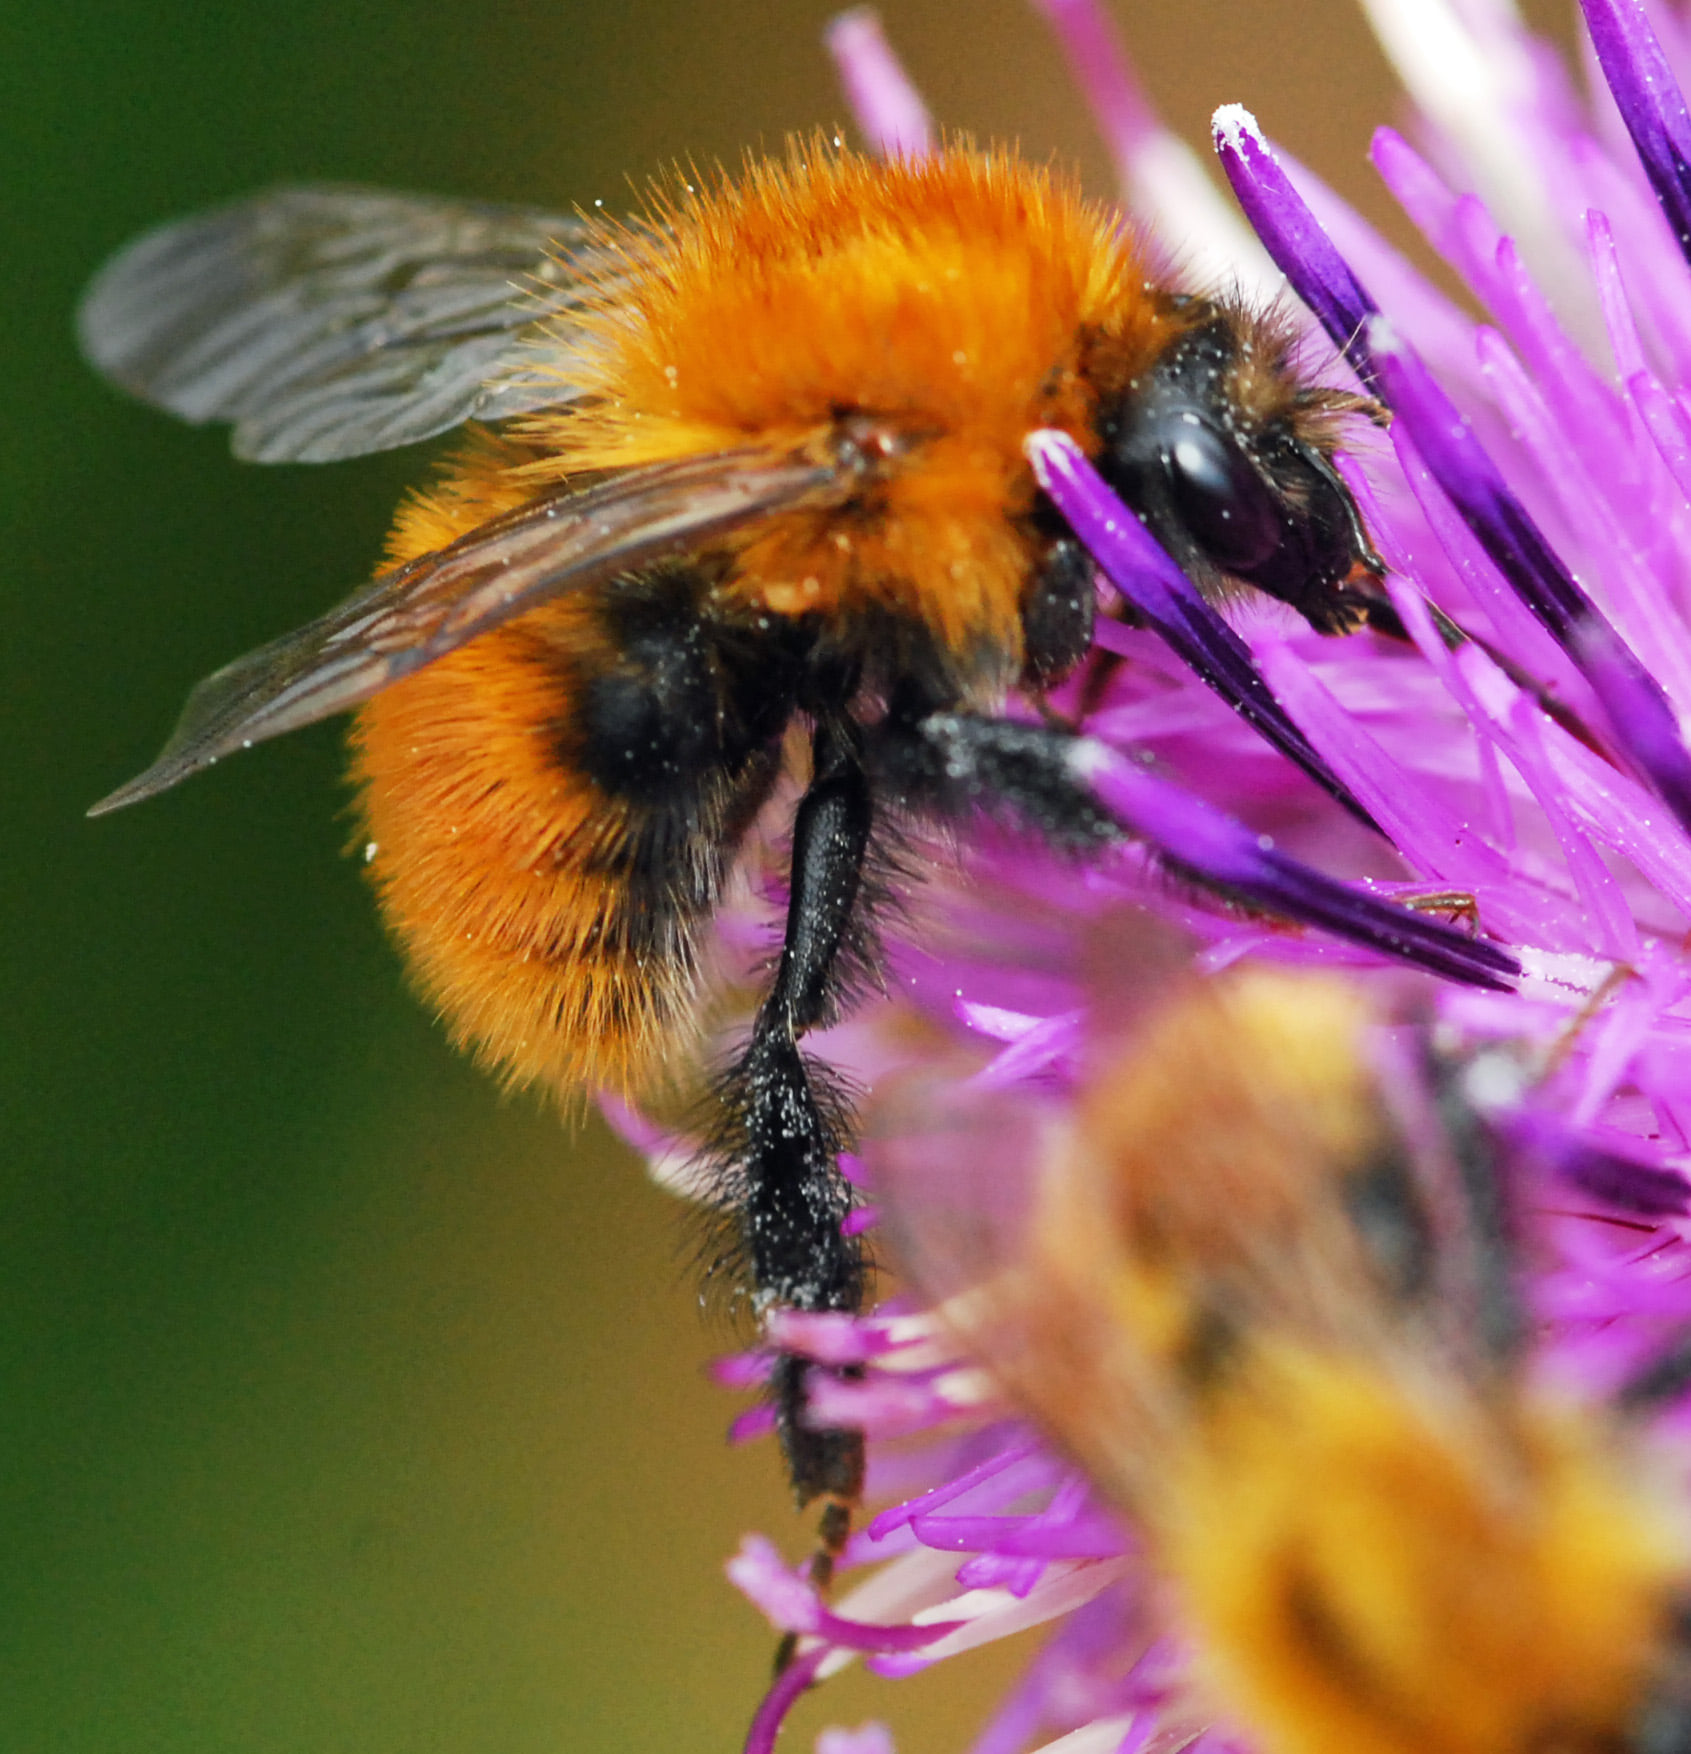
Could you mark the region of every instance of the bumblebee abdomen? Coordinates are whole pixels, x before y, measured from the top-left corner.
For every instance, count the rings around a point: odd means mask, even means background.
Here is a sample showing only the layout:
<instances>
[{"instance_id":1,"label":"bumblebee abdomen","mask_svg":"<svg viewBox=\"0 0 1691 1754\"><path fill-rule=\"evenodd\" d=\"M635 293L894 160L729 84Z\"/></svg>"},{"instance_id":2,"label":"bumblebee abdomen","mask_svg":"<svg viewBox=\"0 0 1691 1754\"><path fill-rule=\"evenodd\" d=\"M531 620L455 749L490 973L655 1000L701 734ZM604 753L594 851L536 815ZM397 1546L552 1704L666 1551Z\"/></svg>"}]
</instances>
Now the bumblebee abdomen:
<instances>
[{"instance_id":1,"label":"bumblebee abdomen","mask_svg":"<svg viewBox=\"0 0 1691 1754\"><path fill-rule=\"evenodd\" d=\"M578 608L573 604L488 636L377 697L359 714L354 759L371 873L389 926L405 951L414 978L460 1039L517 1084L539 1083L564 1093L596 1085L636 1086L657 1040L684 1032L697 975L696 934L716 895L709 874L649 847L652 807L607 793L571 756L580 701L569 672L536 659L537 634L564 635ZM647 869L654 859L669 866L665 877Z\"/></svg>"},{"instance_id":2,"label":"bumblebee abdomen","mask_svg":"<svg viewBox=\"0 0 1691 1754\"><path fill-rule=\"evenodd\" d=\"M697 563L679 563L555 601L455 651L368 701L356 720L354 766L370 876L415 980L460 1040L517 1085L539 1084L566 1098L587 1087L638 1088L650 1082L661 1056L684 1054L699 1001L701 935L718 900L735 841L774 777L768 744L783 721L783 648L772 645L757 676L765 711L750 718L736 708L742 689L701 611L712 577ZM408 505L391 544L395 560L445 543L516 496L497 449L467 457L437 494Z\"/></svg>"}]
</instances>

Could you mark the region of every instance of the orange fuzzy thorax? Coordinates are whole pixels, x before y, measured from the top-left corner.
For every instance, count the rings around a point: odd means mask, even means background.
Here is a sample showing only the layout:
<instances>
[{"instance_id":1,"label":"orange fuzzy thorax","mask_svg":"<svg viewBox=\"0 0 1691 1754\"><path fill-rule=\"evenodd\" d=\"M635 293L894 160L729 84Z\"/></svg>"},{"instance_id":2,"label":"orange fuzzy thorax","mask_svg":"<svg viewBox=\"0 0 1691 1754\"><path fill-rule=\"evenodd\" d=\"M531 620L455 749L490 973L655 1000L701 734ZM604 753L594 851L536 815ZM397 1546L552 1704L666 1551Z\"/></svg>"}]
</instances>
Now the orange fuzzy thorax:
<instances>
[{"instance_id":1,"label":"orange fuzzy thorax","mask_svg":"<svg viewBox=\"0 0 1691 1754\"><path fill-rule=\"evenodd\" d=\"M584 319L590 335L583 409L528 423L554 456L536 474L613 467L762 442L795 444L848 409L887 419L920 440L918 456L886 486L872 521L775 518L741 546L732 591L748 605L785 614L834 614L876 604L917 616L956 650L981 642L1019 659L1019 610L1031 559L1025 539L1006 519L1029 509L1035 487L1021 447L1030 430L1055 425L1095 450L1091 421L1096 391L1124 383L1162 347L1180 320L1145 293L1145 265L1113 214L1084 202L1070 180L1001 154L961 151L881 165L813 141L781 160L755 164L740 183L660 198L654 217L673 232L608 230L610 291Z\"/></svg>"},{"instance_id":2,"label":"orange fuzzy thorax","mask_svg":"<svg viewBox=\"0 0 1691 1754\"><path fill-rule=\"evenodd\" d=\"M613 255L568 373L579 396L563 411L530 416L517 443L474 447L440 484L402 510L388 548L394 564L438 548L563 477L744 446L797 444L851 409L885 420L917 441L907 461L851 516L776 516L724 544L734 563L717 589L726 607L841 622L878 607L918 621L952 658L976 705L994 707L1022 663L1021 607L1035 557L1021 523L1035 489L1021 444L1034 427L1061 426L1094 451L1091 417L1098 392L1118 392L1180 325L1164 298L1147 295L1144 265L1113 214L1085 203L1068 180L1002 155L950 150L923 161L882 166L815 142L730 184L659 198L660 232L605 226ZM684 1050L697 1006L697 918L678 918L667 949L653 954L641 904L614 873L588 868L627 843L628 806L602 793L559 752L569 680L546 652L591 662L599 636L584 605L567 597L482 637L376 696L358 714L355 765L373 880L417 982L463 1042L518 1084L535 1082L566 1096L588 1086L641 1087Z\"/></svg>"}]
</instances>

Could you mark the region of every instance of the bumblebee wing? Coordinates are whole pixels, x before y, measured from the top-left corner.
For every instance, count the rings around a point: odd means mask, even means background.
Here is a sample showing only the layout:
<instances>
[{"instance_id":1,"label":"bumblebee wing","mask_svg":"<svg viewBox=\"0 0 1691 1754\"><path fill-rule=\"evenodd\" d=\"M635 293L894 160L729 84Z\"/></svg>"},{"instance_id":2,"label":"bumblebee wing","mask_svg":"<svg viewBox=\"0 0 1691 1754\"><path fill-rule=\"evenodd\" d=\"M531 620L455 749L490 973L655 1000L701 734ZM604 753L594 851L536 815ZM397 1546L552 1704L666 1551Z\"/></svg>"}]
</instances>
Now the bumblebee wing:
<instances>
[{"instance_id":1,"label":"bumblebee wing","mask_svg":"<svg viewBox=\"0 0 1691 1754\"><path fill-rule=\"evenodd\" d=\"M222 756L349 708L475 637L561 593L600 582L674 552L689 550L771 513L804 506L824 507L848 497L858 479L852 458L819 450L783 454L754 449L721 452L629 469L577 490L560 490L481 526L444 549L420 557L378 579L315 621L247 655L209 677L192 692L173 736L151 768L92 807L100 815L164 791Z\"/></svg>"},{"instance_id":2,"label":"bumblebee wing","mask_svg":"<svg viewBox=\"0 0 1691 1754\"><path fill-rule=\"evenodd\" d=\"M615 257L579 219L538 210L397 194L363 188L307 185L277 189L149 232L125 248L97 274L78 312L79 339L90 362L126 390L192 422L231 421L235 454L260 462L327 461L410 444L470 419L494 420L570 399L570 318L591 285L598 295L615 286Z\"/></svg>"}]
</instances>

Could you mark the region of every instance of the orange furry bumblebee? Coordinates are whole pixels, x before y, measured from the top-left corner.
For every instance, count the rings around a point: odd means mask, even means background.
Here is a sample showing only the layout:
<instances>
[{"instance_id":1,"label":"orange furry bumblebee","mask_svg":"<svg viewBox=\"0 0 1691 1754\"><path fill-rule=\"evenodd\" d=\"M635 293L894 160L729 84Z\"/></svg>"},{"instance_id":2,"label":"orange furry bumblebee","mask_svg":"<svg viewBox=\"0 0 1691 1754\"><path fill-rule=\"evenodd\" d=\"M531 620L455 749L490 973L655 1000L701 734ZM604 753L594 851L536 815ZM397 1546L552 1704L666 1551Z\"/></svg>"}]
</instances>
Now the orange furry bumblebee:
<instances>
[{"instance_id":1,"label":"orange furry bumblebee","mask_svg":"<svg viewBox=\"0 0 1691 1754\"><path fill-rule=\"evenodd\" d=\"M1039 693L1078 666L1090 644L1095 591L1090 560L1038 492L1022 444L1039 427L1069 433L1200 583L1259 585L1331 632L1367 617L1377 563L1332 460L1338 417L1355 402L1300 378L1283 335L1239 305L1165 287L1112 210L1085 202L1067 177L959 145L922 160L877 164L816 139L701 190L672 188L628 225L349 189L287 188L150 234L102 271L81 312L85 351L118 384L191 420L230 420L242 456L313 462L414 441L471 419L500 424L399 513L385 574L345 604L202 683L159 762L97 809L147 798L237 748L355 706L355 770L376 890L417 981L461 1040L512 1081L560 1092L649 1089L700 1012L702 937L748 831L782 772L789 726L809 727L784 946L744 1051L716 1083L713 1147L731 1227L728 1268L757 1303L854 1310L866 1294L862 1245L840 1232L852 1195L837 1165L849 1107L797 1045L874 966L873 856L905 821L1004 808L1055 841L1084 849L1120 836L1077 776L1067 733L998 717L1011 690ZM800 1495L850 1501L862 1466L859 1440L803 1425L803 1366L787 1360L777 1384L783 1438Z\"/></svg>"},{"instance_id":2,"label":"orange furry bumblebee","mask_svg":"<svg viewBox=\"0 0 1691 1754\"><path fill-rule=\"evenodd\" d=\"M932 1163L876 1166L876 1187L905 1258L971 1348L1143 1534L1176 1622L1192 1635L1198 1699L1272 1754L1671 1754L1691 1745L1691 1535L1628 1423L1685 1387L1689 1354L1669 1355L1604 1409L1578 1404L1527 1377L1512 1280L1508 1214L1487 1137L1439 1066L1411 1099L1377 1058L1379 1020L1353 987L1333 978L1249 968L1165 991L1126 1041L1098 1055L1073 1112L1033 1145L1026 1120L976 1111L968 1119L969 1190L948 1191ZM1032 1167L989 1219L980 1198L982 1152Z\"/></svg>"}]
</instances>

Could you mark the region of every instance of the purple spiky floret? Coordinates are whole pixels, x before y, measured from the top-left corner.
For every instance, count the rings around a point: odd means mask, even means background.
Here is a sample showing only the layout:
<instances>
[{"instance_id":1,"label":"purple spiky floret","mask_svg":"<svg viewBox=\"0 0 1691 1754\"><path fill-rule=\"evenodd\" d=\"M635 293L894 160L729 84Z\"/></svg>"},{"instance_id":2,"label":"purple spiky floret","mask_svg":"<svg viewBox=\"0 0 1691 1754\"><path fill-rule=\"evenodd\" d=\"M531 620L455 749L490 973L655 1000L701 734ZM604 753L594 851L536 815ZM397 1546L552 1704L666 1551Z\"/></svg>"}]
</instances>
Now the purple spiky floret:
<instances>
[{"instance_id":1,"label":"purple spiky floret","mask_svg":"<svg viewBox=\"0 0 1691 1754\"><path fill-rule=\"evenodd\" d=\"M1643 5L1637 0L1580 0L1592 46L1652 188L1687 258L1691 260L1691 114Z\"/></svg>"},{"instance_id":2,"label":"purple spiky floret","mask_svg":"<svg viewBox=\"0 0 1691 1754\"><path fill-rule=\"evenodd\" d=\"M1230 105L1217 116L1217 148L1230 181L1277 262L1362 379L1381 396L1401 424L1398 442L1408 441L1490 559L1527 607L1568 652L1606 710L1617 745L1684 824L1691 827L1691 763L1669 699L1568 569L1501 474L1467 421L1360 285L1244 110ZM1505 239L1496 240L1497 255L1506 265L1518 266ZM1483 215L1471 200L1463 212L1483 224Z\"/></svg>"},{"instance_id":3,"label":"purple spiky floret","mask_svg":"<svg viewBox=\"0 0 1691 1754\"><path fill-rule=\"evenodd\" d=\"M1214 127L1219 157L1237 199L1252 227L1301 298L1352 365L1363 384L1372 388L1373 374L1362 337L1364 325L1378 311L1321 224L1301 198L1249 113L1240 105L1227 105L1215 112Z\"/></svg>"},{"instance_id":4,"label":"purple spiky floret","mask_svg":"<svg viewBox=\"0 0 1691 1754\"><path fill-rule=\"evenodd\" d=\"M1110 19L1089 0L1034 0L1035 7L1045 18L1073 76L1113 152L1119 168L1127 177L1136 158L1163 136L1163 131L1143 92Z\"/></svg>"},{"instance_id":5,"label":"purple spiky floret","mask_svg":"<svg viewBox=\"0 0 1691 1754\"><path fill-rule=\"evenodd\" d=\"M1338 970L1373 994L1413 1000L1400 1047L1454 1053L1503 1155L1534 1245L1522 1288L1536 1319L1532 1371L1596 1400L1624 1385L1691 1321L1691 842L1678 714L1691 708L1691 272L1605 93L1586 104L1554 57L1500 6L1440 9L1466 54L1467 112L1438 103L1436 55L1404 66L1423 107L1411 138L1382 129L1372 151L1382 181L1471 295L1458 303L1235 111L1221 141L1223 162L1256 231L1319 321L1305 324L1305 364L1395 405L1390 442L1362 426L1338 461L1388 571L1385 585L1411 643L1317 636L1284 607L1250 597L1209 609L1062 443L1034 442L1045 488L1144 625L1100 617L1097 661L1040 704L1081 727L1075 774L1139 841L1107 857L1068 860L986 821L968 833L960 872L939 860L910 924L888 928L885 975L890 997L807 1044L865 1090L866 1160L842 1165L896 1233L912 1191L955 1189L960 1230L992 1225L1010 1190L1026 1182L1035 1123L1068 1116L1092 1051L1097 1007L1131 1006L1147 972L1122 939L1122 921L1147 908L1191 935L1200 972L1252 958ZM766 1542L748 1541L732 1567L742 1591L799 1646L759 1712L750 1747L765 1754L805 1688L853 1662L891 1681L1033 1626L1046 1640L972 1751L1015 1754L1072 1732L1065 1754L1104 1754L1174 1744L1225 1754L1251 1745L1211 1727L1134 1536L1003 1397L986 1357L968 1357L942 1314L907 1299L860 1318L775 1311L764 1344L818 1361L813 1417L867 1433L870 1517L848 1544L835 1600ZM1185 260L1214 261L1226 227L1177 232L1180 152L1139 90L1096 0L1041 0L1118 153L1128 200ZM1587 10L1625 122L1677 177L1687 157L1678 85L1691 71L1691 30L1678 7L1591 0ZM860 23L832 40L867 134L885 151L920 150L898 113L926 115L883 38ZM770 876L718 923L728 968L765 966L783 896ZM687 1145L614 1103L612 1120L676 1187L686 1186ZM1422 17L1421 0L1369 0L1400 56ZM892 1754L884 1730L825 1733L818 1754ZM767 1350L724 1363L721 1381L755 1395L771 1367ZM766 1441L774 1421L762 1405L736 1423L736 1437ZM1469 926L1389 905L1395 898L1445 905ZM1690 1409L1678 1407L1656 1434L1684 1445Z\"/></svg>"},{"instance_id":6,"label":"purple spiky floret","mask_svg":"<svg viewBox=\"0 0 1691 1754\"><path fill-rule=\"evenodd\" d=\"M825 45L834 59L848 99L866 137L885 156L919 157L931 150L934 129L926 107L886 39L878 16L870 7L858 7L834 17L824 33Z\"/></svg>"},{"instance_id":7,"label":"purple spiky floret","mask_svg":"<svg viewBox=\"0 0 1691 1754\"><path fill-rule=\"evenodd\" d=\"M1076 745L1076 762L1096 794L1117 817L1157 849L1165 866L1206 886L1218 886L1274 916L1297 921L1452 980L1483 987L1509 988L1521 967L1508 951L1332 879L1282 852L1268 836L1255 833L1198 798L1158 778L1101 742L1084 740Z\"/></svg>"}]
</instances>

